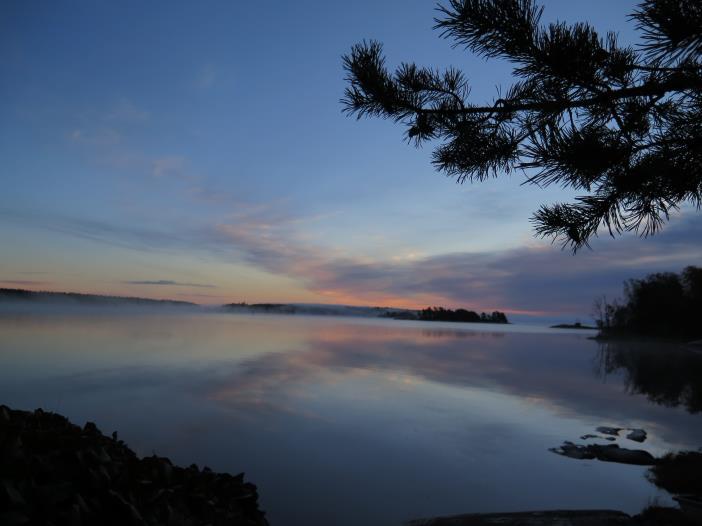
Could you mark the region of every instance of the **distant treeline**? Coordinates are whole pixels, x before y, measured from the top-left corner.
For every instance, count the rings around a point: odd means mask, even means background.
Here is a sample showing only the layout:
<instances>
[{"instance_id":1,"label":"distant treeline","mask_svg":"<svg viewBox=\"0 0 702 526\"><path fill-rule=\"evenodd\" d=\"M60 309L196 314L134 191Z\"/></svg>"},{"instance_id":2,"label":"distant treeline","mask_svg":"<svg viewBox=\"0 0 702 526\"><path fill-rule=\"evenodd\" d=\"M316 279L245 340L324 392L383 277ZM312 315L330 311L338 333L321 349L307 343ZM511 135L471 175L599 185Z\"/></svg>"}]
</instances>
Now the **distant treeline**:
<instances>
[{"instance_id":1,"label":"distant treeline","mask_svg":"<svg viewBox=\"0 0 702 526\"><path fill-rule=\"evenodd\" d=\"M602 337L610 337L636 335L686 340L702 339L702 268L689 266L680 273L653 273L642 279L631 279L624 283L624 299L608 302L604 296L595 302L595 315Z\"/></svg>"},{"instance_id":2,"label":"distant treeline","mask_svg":"<svg viewBox=\"0 0 702 526\"><path fill-rule=\"evenodd\" d=\"M113 304L147 305L196 306L196 304L189 302L173 300L161 300L133 297L114 296L61 292L33 291L22 289L0 288L0 301L7 301L61 303L96 304L106 305Z\"/></svg>"},{"instance_id":3,"label":"distant treeline","mask_svg":"<svg viewBox=\"0 0 702 526\"><path fill-rule=\"evenodd\" d=\"M312 304L257 303L251 304L244 302L223 305L223 309L230 312L249 313L283 314L298 315L331 316L370 317L397 317L388 315L389 311L399 316L408 313L412 319L416 319L415 311L405 310L401 310L397 311L384 307Z\"/></svg>"},{"instance_id":4,"label":"distant treeline","mask_svg":"<svg viewBox=\"0 0 702 526\"><path fill-rule=\"evenodd\" d=\"M419 311L418 316L418 320L429 321L473 322L492 323L500 323L504 324L509 323L506 316L503 312L495 311L489 314L484 312L479 314L476 312L460 308L455 310L447 309L440 307L431 307Z\"/></svg>"},{"instance_id":5,"label":"distant treeline","mask_svg":"<svg viewBox=\"0 0 702 526\"><path fill-rule=\"evenodd\" d=\"M453 310L442 307L430 307L417 311L391 311L380 315L384 318L392 318L396 320L446 321L454 321L466 323L510 323L504 312L494 311L490 314L483 312L479 314L473 310L459 309Z\"/></svg>"},{"instance_id":6,"label":"distant treeline","mask_svg":"<svg viewBox=\"0 0 702 526\"><path fill-rule=\"evenodd\" d=\"M249 304L244 302L223 305L225 309L243 309L260 312L284 314L296 314L299 310L296 306L288 304L271 303Z\"/></svg>"},{"instance_id":7,"label":"distant treeline","mask_svg":"<svg viewBox=\"0 0 702 526\"><path fill-rule=\"evenodd\" d=\"M495 311L490 314L484 312L479 314L476 312L460 308L455 310L448 309L441 307L430 307L425 309L413 312L409 311L388 312L382 316L397 319L431 321L466 322L473 323L498 323L507 324L509 322L506 316L503 312Z\"/></svg>"}]
</instances>

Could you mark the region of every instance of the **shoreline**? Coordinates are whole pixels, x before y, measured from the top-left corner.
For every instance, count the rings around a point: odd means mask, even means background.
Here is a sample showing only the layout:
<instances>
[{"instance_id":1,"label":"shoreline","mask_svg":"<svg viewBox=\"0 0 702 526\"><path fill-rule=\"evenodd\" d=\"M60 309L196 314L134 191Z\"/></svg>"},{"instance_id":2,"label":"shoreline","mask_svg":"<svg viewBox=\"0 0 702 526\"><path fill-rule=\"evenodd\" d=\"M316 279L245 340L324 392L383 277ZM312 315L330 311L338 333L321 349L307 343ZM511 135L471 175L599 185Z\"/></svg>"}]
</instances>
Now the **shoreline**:
<instances>
[{"instance_id":1,"label":"shoreline","mask_svg":"<svg viewBox=\"0 0 702 526\"><path fill-rule=\"evenodd\" d=\"M125 525L193 525L270 526L259 506L257 486L244 480L244 474L216 473L207 467L199 468L195 463L186 468L173 465L168 458L154 455L141 458L113 433L111 437L103 435L93 422L88 422L81 428L62 415L37 409L33 411L14 410L0 404L0 523L9 526L52 523L56 526L72 526L84 524ZM487 526L497 524L512 526L527 524L535 526L594 526L605 524L628 526L651 526L669 521L680 526L693 524L681 509L650 506L633 516L617 510L546 510L500 513L472 513L449 516L413 519L404 523L409 526Z\"/></svg>"}]
</instances>

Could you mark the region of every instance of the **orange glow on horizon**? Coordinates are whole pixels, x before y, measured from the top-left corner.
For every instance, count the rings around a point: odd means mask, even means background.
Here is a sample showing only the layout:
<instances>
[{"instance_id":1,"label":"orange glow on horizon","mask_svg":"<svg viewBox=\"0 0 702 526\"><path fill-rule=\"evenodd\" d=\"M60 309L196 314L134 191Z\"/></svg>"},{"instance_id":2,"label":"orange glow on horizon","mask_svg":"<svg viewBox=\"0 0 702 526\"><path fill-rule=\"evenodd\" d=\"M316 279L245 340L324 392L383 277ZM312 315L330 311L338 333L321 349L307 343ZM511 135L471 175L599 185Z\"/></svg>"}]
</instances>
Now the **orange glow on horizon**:
<instances>
[{"instance_id":1,"label":"orange glow on horizon","mask_svg":"<svg viewBox=\"0 0 702 526\"><path fill-rule=\"evenodd\" d=\"M550 311L521 309L506 307L489 307L485 305L499 305L499 301L492 298L479 305L474 302L459 303L438 294L418 294L406 297L381 293L354 294L340 290L326 290L312 291L304 289L297 294L289 292L283 296L274 297L269 293L250 297L229 291L221 291L216 289L211 293L206 293L175 289L169 286L163 286L163 290L154 291L152 287L146 287L138 291L125 290L126 287L112 287L102 288L87 286L60 286L47 281L46 284L0 281L0 288L10 288L41 292L74 293L150 299L157 300L186 301L200 305L209 306L243 302L250 303L313 303L368 307L382 307L417 310L439 306L452 309L463 308L480 312L491 312L495 310L510 314L533 316L546 316L558 314Z\"/></svg>"}]
</instances>

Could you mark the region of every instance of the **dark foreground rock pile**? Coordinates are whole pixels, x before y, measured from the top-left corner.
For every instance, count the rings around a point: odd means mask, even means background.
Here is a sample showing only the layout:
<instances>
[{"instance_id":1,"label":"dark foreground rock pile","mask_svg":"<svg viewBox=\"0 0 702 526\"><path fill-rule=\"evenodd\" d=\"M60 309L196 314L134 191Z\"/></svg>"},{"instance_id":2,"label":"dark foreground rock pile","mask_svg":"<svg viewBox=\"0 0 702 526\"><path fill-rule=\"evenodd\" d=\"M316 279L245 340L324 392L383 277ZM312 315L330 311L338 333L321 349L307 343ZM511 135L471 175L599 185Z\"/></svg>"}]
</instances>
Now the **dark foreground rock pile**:
<instances>
[{"instance_id":1,"label":"dark foreground rock pile","mask_svg":"<svg viewBox=\"0 0 702 526\"><path fill-rule=\"evenodd\" d=\"M116 436L106 437L90 421L82 428L70 423L64 416L39 410L32 412L18 411L0 405L0 522L3 526L26 525L163 525L185 526L196 525L264 526L268 524L259 508L256 486L243 481L243 474L234 476L192 466L185 468L174 466L167 458L152 456L141 459Z\"/></svg>"}]
</instances>

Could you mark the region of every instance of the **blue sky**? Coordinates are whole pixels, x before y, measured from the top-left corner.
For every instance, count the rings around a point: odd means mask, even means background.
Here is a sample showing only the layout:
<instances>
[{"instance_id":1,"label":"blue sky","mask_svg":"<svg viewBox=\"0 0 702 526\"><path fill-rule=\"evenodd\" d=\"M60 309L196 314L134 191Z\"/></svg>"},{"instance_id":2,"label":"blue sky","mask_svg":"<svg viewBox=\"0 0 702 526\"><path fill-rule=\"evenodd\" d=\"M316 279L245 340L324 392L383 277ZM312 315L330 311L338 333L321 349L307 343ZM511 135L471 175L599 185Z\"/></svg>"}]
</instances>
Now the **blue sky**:
<instances>
[{"instance_id":1,"label":"blue sky","mask_svg":"<svg viewBox=\"0 0 702 526\"><path fill-rule=\"evenodd\" d=\"M402 141L402 130L389 122L344 117L339 102L345 86L341 58L356 41L372 38L384 43L390 66L405 60L440 67L454 65L468 72L474 99L491 101L497 85L509 85L509 65L485 61L451 46L432 29L435 3L429 2L102 2L5 2L0 8L0 143L2 193L0 197L0 286L181 298L207 303L231 301L289 301L420 306L433 303L539 314L588 315L594 295L618 293L622 279L655 270L677 270L700 261L698 218L684 211L659 238L596 242L594 251L572 256L534 237L528 219L539 204L572 197L566 190L522 187L520 174L462 187L432 170L429 146L418 150ZM621 40L633 42L636 36L627 18L634 1L560 2L545 2L545 20L590 21L601 31L619 30Z\"/></svg>"}]
</instances>

